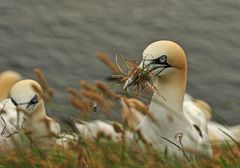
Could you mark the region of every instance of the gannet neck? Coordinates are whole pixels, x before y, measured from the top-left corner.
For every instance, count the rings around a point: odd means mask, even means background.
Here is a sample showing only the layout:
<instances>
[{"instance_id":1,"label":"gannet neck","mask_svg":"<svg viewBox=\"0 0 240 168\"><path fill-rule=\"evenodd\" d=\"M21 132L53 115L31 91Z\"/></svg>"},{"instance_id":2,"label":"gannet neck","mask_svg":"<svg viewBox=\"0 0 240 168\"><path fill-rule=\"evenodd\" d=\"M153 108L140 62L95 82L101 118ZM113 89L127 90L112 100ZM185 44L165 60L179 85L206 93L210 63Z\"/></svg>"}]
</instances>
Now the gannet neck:
<instances>
[{"instance_id":1,"label":"gannet neck","mask_svg":"<svg viewBox=\"0 0 240 168\"><path fill-rule=\"evenodd\" d=\"M150 107L151 118L147 114L140 123L137 130L144 139L144 143L150 144L155 148L165 153L172 154L178 157L183 157L183 153L173 144L178 144L184 150L188 150L189 154L194 153L195 151L202 155L211 156L211 146L209 146L206 130L206 122L199 109L198 110L197 114L187 113L183 111L183 102L185 93L187 77L187 63L186 56L182 48L176 43L169 41L158 41L149 45L143 52L143 59L139 67L142 71L148 73L154 77L153 83L155 88ZM125 83L124 88L126 88L132 84L138 78L134 75ZM204 133L200 130L206 131Z\"/></svg>"},{"instance_id":2,"label":"gannet neck","mask_svg":"<svg viewBox=\"0 0 240 168\"><path fill-rule=\"evenodd\" d=\"M36 109L29 115L31 116L29 116L32 121L34 121L38 120L47 116L46 113L44 103L42 100L40 104L39 102L38 108L37 106Z\"/></svg>"},{"instance_id":3,"label":"gannet neck","mask_svg":"<svg viewBox=\"0 0 240 168\"><path fill-rule=\"evenodd\" d=\"M154 93L152 99L153 100L150 106L150 109L156 105L160 103L167 106L167 107L176 112L183 112L183 101L185 93L187 77L187 61L185 53L183 49L177 44L173 42L169 41L159 41L151 44L144 50L143 54L143 58L149 60L154 60L152 66L166 66L168 67L163 69L159 68L161 71L154 71L151 73L155 73L156 79L154 85L157 89ZM165 56L164 62L158 62ZM158 61L156 60L161 59ZM151 70L151 66L150 67Z\"/></svg>"},{"instance_id":4,"label":"gannet neck","mask_svg":"<svg viewBox=\"0 0 240 168\"><path fill-rule=\"evenodd\" d=\"M153 83L156 88L152 97L152 101L150 105L150 109L151 111L155 111L155 106L159 106L160 103L164 106L166 106L167 110L172 110L175 112L182 113L183 111L183 103L186 86L186 84L187 72L186 74L187 69L179 70L173 69L171 75L165 76L164 75L156 78L156 81Z\"/></svg>"}]
</instances>

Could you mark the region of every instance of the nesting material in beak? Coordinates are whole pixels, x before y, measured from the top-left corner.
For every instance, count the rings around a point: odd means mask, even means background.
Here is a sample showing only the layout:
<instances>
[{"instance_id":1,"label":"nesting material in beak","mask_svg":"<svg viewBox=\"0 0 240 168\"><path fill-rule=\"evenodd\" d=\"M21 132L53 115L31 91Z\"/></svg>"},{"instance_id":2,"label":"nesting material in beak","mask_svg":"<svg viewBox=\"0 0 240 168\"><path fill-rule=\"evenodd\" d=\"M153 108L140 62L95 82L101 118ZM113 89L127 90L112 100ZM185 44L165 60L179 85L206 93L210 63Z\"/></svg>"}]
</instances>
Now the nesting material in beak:
<instances>
[{"instance_id":1,"label":"nesting material in beak","mask_svg":"<svg viewBox=\"0 0 240 168\"><path fill-rule=\"evenodd\" d=\"M123 89L126 90L132 85L136 85L137 86L136 90L143 90L149 83L152 84L151 72L150 74L146 69L144 65L143 67L141 62L140 66L137 67L132 69L128 74L130 74L127 76L129 76L125 82Z\"/></svg>"},{"instance_id":2,"label":"nesting material in beak","mask_svg":"<svg viewBox=\"0 0 240 168\"><path fill-rule=\"evenodd\" d=\"M131 76L125 83L123 89L124 90L128 89L128 87L132 85L136 79L138 77L134 76Z\"/></svg>"},{"instance_id":3,"label":"nesting material in beak","mask_svg":"<svg viewBox=\"0 0 240 168\"><path fill-rule=\"evenodd\" d=\"M126 82L125 81L124 90L125 90L130 86L134 84L136 84L138 87L138 91L140 86L142 87L139 89L143 89L148 85L153 86L153 88L155 88L153 85L153 77L155 77L157 76L167 68L173 67L167 62L167 57L168 56L164 55L160 57L155 59L143 59L141 63L137 68L137 69L133 71L132 75L128 78Z\"/></svg>"}]
</instances>

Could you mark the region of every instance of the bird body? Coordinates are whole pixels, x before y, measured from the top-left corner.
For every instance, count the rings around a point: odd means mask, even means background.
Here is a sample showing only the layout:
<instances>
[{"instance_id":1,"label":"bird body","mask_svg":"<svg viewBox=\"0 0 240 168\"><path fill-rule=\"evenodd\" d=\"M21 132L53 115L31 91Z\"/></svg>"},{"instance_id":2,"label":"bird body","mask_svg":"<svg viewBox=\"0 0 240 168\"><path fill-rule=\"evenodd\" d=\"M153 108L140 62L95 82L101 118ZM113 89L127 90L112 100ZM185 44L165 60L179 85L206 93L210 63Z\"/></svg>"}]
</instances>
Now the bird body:
<instances>
[{"instance_id":1,"label":"bird body","mask_svg":"<svg viewBox=\"0 0 240 168\"><path fill-rule=\"evenodd\" d=\"M185 94L184 108L184 112L186 113L194 119L194 118L198 118L198 120L200 120L204 121L206 117L207 127L205 130L207 129L208 135L209 140L211 144L216 145L224 144L227 142L231 144L233 144L240 141L240 125L230 126L225 125L227 124L221 124L211 120L212 118L212 110L209 104L202 100L196 99L195 99L189 95Z\"/></svg>"},{"instance_id":2,"label":"bird body","mask_svg":"<svg viewBox=\"0 0 240 168\"><path fill-rule=\"evenodd\" d=\"M3 100L8 98L9 96L10 89L11 89L14 84L22 78L20 74L14 71L5 71L1 73L0 74L0 101L4 101Z\"/></svg>"},{"instance_id":3,"label":"bird body","mask_svg":"<svg viewBox=\"0 0 240 168\"><path fill-rule=\"evenodd\" d=\"M105 141L106 140L110 140L113 142L119 142L123 140L124 136L128 141L132 139L131 134L132 133L128 131L123 129L122 125L116 122L104 121L99 120L95 120L95 121L90 122L80 121L82 122L77 122L74 124L77 129L79 132L81 137L85 139L94 140L101 140Z\"/></svg>"},{"instance_id":4,"label":"bird body","mask_svg":"<svg viewBox=\"0 0 240 168\"><path fill-rule=\"evenodd\" d=\"M22 123L24 123L24 114L22 113L17 113L16 107L13 105L10 99L5 99L7 100L2 101L0 105L1 112L0 119L0 133L1 131L0 138L0 150L12 149L19 146L17 145L21 143L21 141L16 134L20 133L21 129Z\"/></svg>"},{"instance_id":5,"label":"bird body","mask_svg":"<svg viewBox=\"0 0 240 168\"><path fill-rule=\"evenodd\" d=\"M153 122L148 116L145 116L138 129L150 145L163 153L167 153L179 157L183 157L192 153L198 153L199 155L212 156L212 151L211 146L208 140L206 128L206 121L203 116L202 121L184 112L183 108L183 104L185 92L187 75L187 62L185 54L182 48L176 43L169 41L158 41L149 45L143 52L143 59L139 67L145 72L150 73L155 77L153 84L156 88L154 91L149 109L150 112L157 122ZM133 84L137 77L135 76L129 78L125 84L124 89Z\"/></svg>"},{"instance_id":6,"label":"bird body","mask_svg":"<svg viewBox=\"0 0 240 168\"><path fill-rule=\"evenodd\" d=\"M60 132L60 127L58 123L46 115L44 101L41 95L42 91L41 87L36 81L30 80L23 80L16 83L11 89L10 94L10 98L2 102L1 105L3 113L1 113L1 118L3 118L1 125L2 131L5 126L10 136L5 136L1 135L0 141L2 147L7 141L12 144L5 148L16 148L20 145L21 146L31 146L42 147L51 145L55 143L56 139ZM23 134L25 138L24 141L22 140ZM12 139L14 140L14 143L11 143Z\"/></svg>"},{"instance_id":7,"label":"bird body","mask_svg":"<svg viewBox=\"0 0 240 168\"><path fill-rule=\"evenodd\" d=\"M197 154L201 156L212 157L212 149L208 139L207 128L207 120L205 114L194 105L189 103L197 112L185 111L184 113L184 98L186 85L187 71L187 65L185 53L181 47L175 43L170 41L159 41L149 45L143 52L143 59L139 67L142 70L138 72L151 73L155 78L153 84L155 88L150 105L148 110L149 114L143 114L136 108L136 104L141 105L137 99L120 98L123 108L127 109L127 115L131 116L129 124L133 131L128 142L139 143L141 147L151 146L158 151L179 157L184 157ZM103 132L113 137L119 135L109 124L98 121L97 122L81 124L78 129L82 135L86 135L92 132L92 134L96 137L98 131ZM138 73L129 78L124 85L124 89L126 89L136 81Z\"/></svg>"},{"instance_id":8,"label":"bird body","mask_svg":"<svg viewBox=\"0 0 240 168\"><path fill-rule=\"evenodd\" d=\"M212 144L217 145L222 144L226 144L224 143L229 142L231 144L236 143L233 140L239 141L239 135L238 137L235 131L234 133L234 127L225 126L219 123L213 121L209 121L208 124L208 128L209 138Z\"/></svg>"}]
</instances>

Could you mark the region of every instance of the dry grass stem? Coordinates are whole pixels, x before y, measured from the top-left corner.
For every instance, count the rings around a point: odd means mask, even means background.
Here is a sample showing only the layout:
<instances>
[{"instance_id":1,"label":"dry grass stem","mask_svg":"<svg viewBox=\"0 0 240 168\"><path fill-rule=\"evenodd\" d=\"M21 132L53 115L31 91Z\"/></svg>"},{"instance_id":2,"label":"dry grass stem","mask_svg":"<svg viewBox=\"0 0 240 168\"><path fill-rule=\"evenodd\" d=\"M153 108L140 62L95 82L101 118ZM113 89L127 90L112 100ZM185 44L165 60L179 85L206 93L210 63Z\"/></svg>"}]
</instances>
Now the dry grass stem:
<instances>
[{"instance_id":1,"label":"dry grass stem","mask_svg":"<svg viewBox=\"0 0 240 168\"><path fill-rule=\"evenodd\" d=\"M34 72L39 81L40 84L43 90L46 90L48 85L47 82L47 81L44 76L41 70L37 68L33 70L35 71Z\"/></svg>"},{"instance_id":2,"label":"dry grass stem","mask_svg":"<svg viewBox=\"0 0 240 168\"><path fill-rule=\"evenodd\" d=\"M108 56L107 54L101 52L97 52L99 53L96 53L96 57L102 62L111 70L112 74L119 74L119 70L116 64L114 64Z\"/></svg>"},{"instance_id":3,"label":"dry grass stem","mask_svg":"<svg viewBox=\"0 0 240 168\"><path fill-rule=\"evenodd\" d=\"M102 108L104 112L108 112L110 111L110 107L108 103L107 104L103 96L99 94L95 93L97 92L88 91L84 90L82 93L83 96L91 100L93 100L102 107Z\"/></svg>"},{"instance_id":4,"label":"dry grass stem","mask_svg":"<svg viewBox=\"0 0 240 168\"><path fill-rule=\"evenodd\" d=\"M78 96L78 92L75 88L69 87L65 89L67 90L65 91L69 92L67 93L74 97L78 97L79 95Z\"/></svg>"},{"instance_id":5,"label":"dry grass stem","mask_svg":"<svg viewBox=\"0 0 240 168\"><path fill-rule=\"evenodd\" d=\"M73 107L74 107L79 110L83 112L89 112L90 111L90 107L88 103L87 102L83 102L76 98L77 97L70 96L70 101Z\"/></svg>"},{"instance_id":6,"label":"dry grass stem","mask_svg":"<svg viewBox=\"0 0 240 168\"><path fill-rule=\"evenodd\" d=\"M35 69L34 70L35 76L36 76L40 85L42 89L42 93L39 89L40 88L35 87L37 86L32 85L33 89L42 96L42 98L46 101L50 101L54 96L54 92L53 88L49 87L48 83L45 77L44 76L43 71L42 73L41 69L37 68Z\"/></svg>"},{"instance_id":7,"label":"dry grass stem","mask_svg":"<svg viewBox=\"0 0 240 168\"><path fill-rule=\"evenodd\" d=\"M97 81L96 80L95 85L102 93L111 98L118 99L121 97L121 96L117 94L112 91L103 83L99 81Z\"/></svg>"}]
</instances>

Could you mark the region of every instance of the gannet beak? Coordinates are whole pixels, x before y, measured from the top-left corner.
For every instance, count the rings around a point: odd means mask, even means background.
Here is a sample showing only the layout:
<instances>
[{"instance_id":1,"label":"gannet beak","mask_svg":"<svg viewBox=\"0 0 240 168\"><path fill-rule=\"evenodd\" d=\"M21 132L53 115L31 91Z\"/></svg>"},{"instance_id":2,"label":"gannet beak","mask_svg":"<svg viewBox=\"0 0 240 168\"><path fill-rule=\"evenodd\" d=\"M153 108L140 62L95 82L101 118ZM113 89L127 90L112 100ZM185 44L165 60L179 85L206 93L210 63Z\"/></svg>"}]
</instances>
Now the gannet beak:
<instances>
[{"instance_id":1,"label":"gannet beak","mask_svg":"<svg viewBox=\"0 0 240 168\"><path fill-rule=\"evenodd\" d=\"M139 73L135 73L131 76L128 79L125 83L123 89L125 90L130 86L138 79L142 77L145 73L152 73L152 75L157 76L167 68L172 67L167 61L165 54L164 60L161 60L162 62L159 61L159 58L150 60L146 59L143 59L141 63L138 68L141 70L137 72Z\"/></svg>"},{"instance_id":2,"label":"gannet beak","mask_svg":"<svg viewBox=\"0 0 240 168\"><path fill-rule=\"evenodd\" d=\"M130 86L132 85L135 80L135 77L133 76L131 77L126 81L124 85L123 90L125 90Z\"/></svg>"},{"instance_id":3,"label":"gannet beak","mask_svg":"<svg viewBox=\"0 0 240 168\"><path fill-rule=\"evenodd\" d=\"M128 78L128 79L125 83L123 89L124 90L125 90L133 84L134 84L134 83L140 75L141 74L138 73L143 73L146 72L147 74L148 68L152 63L152 61L149 61L143 60L140 64L138 68L141 70L139 72L134 74Z\"/></svg>"}]
</instances>

